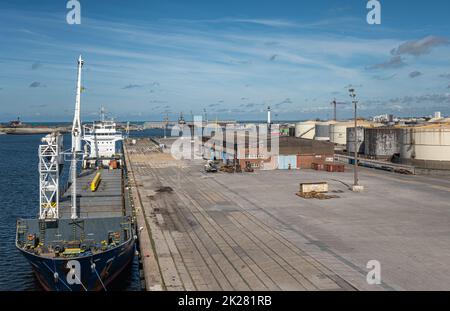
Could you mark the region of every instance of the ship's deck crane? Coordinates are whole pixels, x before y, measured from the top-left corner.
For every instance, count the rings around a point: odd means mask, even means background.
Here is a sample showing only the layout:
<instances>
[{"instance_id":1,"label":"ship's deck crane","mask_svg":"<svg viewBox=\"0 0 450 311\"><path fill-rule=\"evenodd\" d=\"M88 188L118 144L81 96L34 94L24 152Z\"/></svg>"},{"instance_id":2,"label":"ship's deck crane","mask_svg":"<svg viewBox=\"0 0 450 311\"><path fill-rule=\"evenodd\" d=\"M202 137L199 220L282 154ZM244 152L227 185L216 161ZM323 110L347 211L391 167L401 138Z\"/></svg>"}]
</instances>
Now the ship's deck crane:
<instances>
[{"instance_id":1,"label":"ship's deck crane","mask_svg":"<svg viewBox=\"0 0 450 311\"><path fill-rule=\"evenodd\" d=\"M43 220L55 220L59 218L59 197L60 193L59 184L59 177L62 171L62 166L64 162L64 155L71 154L71 162L69 183L71 181L72 193L72 197L71 218L74 219L78 218L77 213L76 187L77 167L77 156L82 152L81 147L82 131L80 117L81 81L81 72L84 62L80 54L78 61L78 69L77 82L76 99L74 116L72 128L72 149L68 152L63 152L63 140L62 135L58 132L52 133L42 138L42 143L39 147L39 164L40 186L40 205L39 218Z\"/></svg>"},{"instance_id":2,"label":"ship's deck crane","mask_svg":"<svg viewBox=\"0 0 450 311\"><path fill-rule=\"evenodd\" d=\"M72 202L71 211L71 218L74 219L78 218L77 211L77 192L76 194L77 187L76 183L77 173L77 154L82 153L81 147L82 131L80 117L81 88L81 73L84 62L80 54L78 61L77 87L76 92L76 99L74 116L72 128L72 147L71 151L72 155L70 173L71 171L71 188L72 192L71 197Z\"/></svg>"}]
</instances>

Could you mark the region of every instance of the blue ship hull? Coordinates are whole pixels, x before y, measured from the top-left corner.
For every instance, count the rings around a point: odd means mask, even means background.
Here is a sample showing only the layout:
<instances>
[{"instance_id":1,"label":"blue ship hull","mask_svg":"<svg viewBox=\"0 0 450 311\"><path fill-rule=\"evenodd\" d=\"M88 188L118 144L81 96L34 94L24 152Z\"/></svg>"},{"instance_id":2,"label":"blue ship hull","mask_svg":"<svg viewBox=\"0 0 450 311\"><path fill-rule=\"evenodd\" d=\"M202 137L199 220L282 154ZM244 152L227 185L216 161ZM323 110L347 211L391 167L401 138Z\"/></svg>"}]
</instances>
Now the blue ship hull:
<instances>
[{"instance_id":1,"label":"blue ship hull","mask_svg":"<svg viewBox=\"0 0 450 311\"><path fill-rule=\"evenodd\" d=\"M39 282L46 291L94 291L107 290L109 284L129 265L133 258L135 251L135 242L132 237L131 239L115 248L93 255L87 254L81 257L59 259L42 257L19 249L31 265ZM79 262L79 278L70 274L70 269L67 264L71 265L70 261L75 261Z\"/></svg>"}]
</instances>

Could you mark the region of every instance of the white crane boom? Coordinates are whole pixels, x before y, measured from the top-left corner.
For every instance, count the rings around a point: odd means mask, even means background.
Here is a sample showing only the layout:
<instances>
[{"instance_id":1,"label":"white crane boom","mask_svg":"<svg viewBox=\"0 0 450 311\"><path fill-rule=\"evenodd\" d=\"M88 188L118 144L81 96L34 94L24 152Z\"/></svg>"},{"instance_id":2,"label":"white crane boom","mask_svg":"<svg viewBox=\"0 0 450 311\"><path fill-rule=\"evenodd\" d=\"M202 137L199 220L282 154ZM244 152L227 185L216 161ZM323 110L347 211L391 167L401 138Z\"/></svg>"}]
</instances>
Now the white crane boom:
<instances>
[{"instance_id":1,"label":"white crane boom","mask_svg":"<svg viewBox=\"0 0 450 311\"><path fill-rule=\"evenodd\" d=\"M81 152L81 142L82 130L80 118L80 112L81 90L81 72L84 62L82 59L81 54L78 60L78 70L77 81L76 98L75 109L73 122L72 129L72 149L76 152Z\"/></svg>"},{"instance_id":2,"label":"white crane boom","mask_svg":"<svg viewBox=\"0 0 450 311\"><path fill-rule=\"evenodd\" d=\"M71 173L71 184L72 190L71 197L72 201L71 214L71 218L74 219L78 218L77 207L77 180L76 182L77 174L77 153L81 152L81 147L82 131L80 117L81 88L81 72L84 62L80 54L78 61L78 69L77 82L76 99L74 116L72 130L72 148Z\"/></svg>"}]
</instances>

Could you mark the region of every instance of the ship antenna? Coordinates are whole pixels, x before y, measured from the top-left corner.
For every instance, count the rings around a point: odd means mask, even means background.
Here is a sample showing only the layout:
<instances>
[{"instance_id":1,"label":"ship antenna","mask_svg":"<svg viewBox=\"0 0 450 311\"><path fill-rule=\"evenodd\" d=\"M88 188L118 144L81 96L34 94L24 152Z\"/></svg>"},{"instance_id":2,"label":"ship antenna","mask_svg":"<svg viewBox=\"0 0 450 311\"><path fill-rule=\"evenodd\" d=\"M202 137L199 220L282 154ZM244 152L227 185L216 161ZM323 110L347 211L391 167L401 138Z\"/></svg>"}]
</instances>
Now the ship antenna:
<instances>
[{"instance_id":1,"label":"ship antenna","mask_svg":"<svg viewBox=\"0 0 450 311\"><path fill-rule=\"evenodd\" d=\"M80 54L78 61L77 89L76 90L76 99L74 116L72 128L72 149L71 172L71 178L72 196L71 194L72 203L71 218L74 219L78 218L77 213L77 195L76 191L77 159L77 152L81 152L81 138L82 134L80 116L81 89L81 72L84 62Z\"/></svg>"}]
</instances>

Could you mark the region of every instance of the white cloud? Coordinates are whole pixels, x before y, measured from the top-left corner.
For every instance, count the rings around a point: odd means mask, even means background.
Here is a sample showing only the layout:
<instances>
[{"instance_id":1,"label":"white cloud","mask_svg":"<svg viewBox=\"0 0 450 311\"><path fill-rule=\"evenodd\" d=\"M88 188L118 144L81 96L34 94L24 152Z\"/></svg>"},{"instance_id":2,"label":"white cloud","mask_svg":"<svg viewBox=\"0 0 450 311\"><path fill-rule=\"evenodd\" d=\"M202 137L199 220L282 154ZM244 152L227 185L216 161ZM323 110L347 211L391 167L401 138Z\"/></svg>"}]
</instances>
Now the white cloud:
<instances>
[{"instance_id":1,"label":"white cloud","mask_svg":"<svg viewBox=\"0 0 450 311\"><path fill-rule=\"evenodd\" d=\"M330 94L350 84L371 86L361 91L361 96L401 96L410 92L412 79L392 79L388 77L407 77L411 69L402 68L403 56L398 55L383 63L392 47L401 46L403 39L359 37L327 32L305 32L300 29L307 27L313 28L328 27L334 22L325 20L308 25L281 19L251 19L229 18L207 21L194 21L186 28L188 21L170 20L132 24L84 18L81 26L76 28L77 40L61 31L58 35L51 35L48 31L56 25L55 17L46 15L41 18L35 16L30 20L37 25L32 32L47 36L46 41L27 32L5 41L25 50L22 60L7 64L4 69L14 81L25 78L25 70L20 70L20 64L27 62L29 72L30 61L43 57L45 67L32 73L39 76L33 77L49 84L61 86L61 99L65 96L65 102L70 102L73 86L74 59L80 50L86 58L85 81L89 86L84 98L86 104L106 100L119 111L125 101L131 101L138 111L149 109L152 100L172 102L175 110L192 109L197 110L223 99L230 106L239 103L241 97L251 98L257 105L273 97L273 105L287 98L299 105L299 109L316 109L324 104L328 107ZM124 89L148 86L157 79L161 84L156 100L149 92L128 92ZM385 77L367 72L364 67L375 63L380 68L394 67L395 72ZM430 65L424 63L414 67L431 77ZM213 23L235 23L234 27L209 27ZM415 87L414 92L435 83L431 80ZM306 97L317 98L316 102L302 100ZM248 25L271 27L270 31ZM343 92L338 100L344 100L347 95ZM448 71L442 65L438 68L444 73ZM7 53L2 50L0 58ZM444 55L439 61L446 60ZM275 54L274 61L269 61Z\"/></svg>"}]
</instances>

